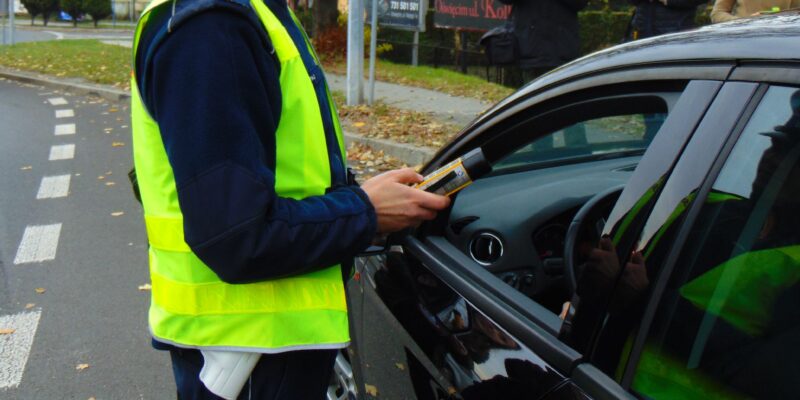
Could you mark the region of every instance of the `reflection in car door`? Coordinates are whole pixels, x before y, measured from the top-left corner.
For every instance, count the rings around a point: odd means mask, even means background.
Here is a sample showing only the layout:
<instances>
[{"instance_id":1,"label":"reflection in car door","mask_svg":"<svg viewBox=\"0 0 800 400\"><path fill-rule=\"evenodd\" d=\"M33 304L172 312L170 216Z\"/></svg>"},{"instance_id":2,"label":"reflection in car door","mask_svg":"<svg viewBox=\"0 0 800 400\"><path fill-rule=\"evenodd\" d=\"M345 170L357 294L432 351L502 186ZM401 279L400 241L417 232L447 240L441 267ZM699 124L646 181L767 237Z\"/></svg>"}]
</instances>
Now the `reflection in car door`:
<instances>
[{"instance_id":1,"label":"reflection in car door","mask_svg":"<svg viewBox=\"0 0 800 400\"><path fill-rule=\"evenodd\" d=\"M360 317L368 333L359 337L359 358L363 365L362 374L369 394L384 398L407 398L430 399L460 398L469 399L492 398L539 398L565 379L513 335L455 291L435 271L449 264L447 268L456 267L439 257L426 257L421 254L406 254L400 246L395 246L384 256L371 258L359 264L359 279L362 280L364 301ZM422 249L421 243L409 237L405 249ZM454 248L456 257L464 255Z\"/></svg>"},{"instance_id":2,"label":"reflection in car door","mask_svg":"<svg viewBox=\"0 0 800 400\"><path fill-rule=\"evenodd\" d=\"M736 130L739 117L754 95L757 85L746 83L726 83L721 89L683 150L672 171L658 178L660 190L648 199L651 210L643 215L638 216L641 222L640 228L620 234L636 237L628 242L634 247L620 252L620 265L624 265L633 249L641 254L649 282L637 298L636 304L620 304L616 307L607 309L599 318L603 323L594 335L596 342L590 345L593 351L586 359L610 376L615 376L626 390L631 387L631 369L636 363L628 358L641 348L643 339L634 340L637 332L645 331L652 316L652 305L644 306L651 293L661 292L670 275L662 270L678 254L672 248L676 243L684 219L693 214L690 210L700 187L721 152L729 135ZM609 233L617 237L626 224L618 222ZM616 299L624 298L619 293L626 289L621 282L616 289ZM629 201L633 205L640 201ZM624 213L614 212L618 216Z\"/></svg>"}]
</instances>

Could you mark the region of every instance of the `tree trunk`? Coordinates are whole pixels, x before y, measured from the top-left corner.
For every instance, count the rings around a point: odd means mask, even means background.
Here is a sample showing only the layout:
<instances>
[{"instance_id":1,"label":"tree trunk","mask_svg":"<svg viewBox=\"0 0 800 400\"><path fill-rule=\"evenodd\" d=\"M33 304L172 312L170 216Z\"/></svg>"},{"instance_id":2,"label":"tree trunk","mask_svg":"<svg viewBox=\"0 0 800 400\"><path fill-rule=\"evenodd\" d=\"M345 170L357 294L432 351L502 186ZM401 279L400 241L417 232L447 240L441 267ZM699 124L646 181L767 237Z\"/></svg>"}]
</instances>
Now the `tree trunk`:
<instances>
[{"instance_id":1,"label":"tree trunk","mask_svg":"<svg viewBox=\"0 0 800 400\"><path fill-rule=\"evenodd\" d=\"M315 39L319 38L321 34L330 28L337 25L338 14L337 1L333 0L315 0L313 6L313 21L312 32Z\"/></svg>"}]
</instances>

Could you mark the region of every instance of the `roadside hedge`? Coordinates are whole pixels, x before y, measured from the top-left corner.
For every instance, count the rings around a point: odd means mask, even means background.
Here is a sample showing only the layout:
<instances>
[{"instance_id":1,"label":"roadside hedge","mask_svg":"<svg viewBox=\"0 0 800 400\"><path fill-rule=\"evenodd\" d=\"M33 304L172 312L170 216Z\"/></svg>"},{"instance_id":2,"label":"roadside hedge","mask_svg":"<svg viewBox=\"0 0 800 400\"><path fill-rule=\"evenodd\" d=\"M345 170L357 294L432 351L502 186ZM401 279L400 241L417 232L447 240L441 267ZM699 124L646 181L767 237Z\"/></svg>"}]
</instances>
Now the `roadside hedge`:
<instances>
[{"instance_id":1,"label":"roadside hedge","mask_svg":"<svg viewBox=\"0 0 800 400\"><path fill-rule=\"evenodd\" d=\"M632 11L581 11L579 15L581 45L582 49L582 54L586 54L612 46L622 42L626 34L629 22L632 15Z\"/></svg>"}]
</instances>

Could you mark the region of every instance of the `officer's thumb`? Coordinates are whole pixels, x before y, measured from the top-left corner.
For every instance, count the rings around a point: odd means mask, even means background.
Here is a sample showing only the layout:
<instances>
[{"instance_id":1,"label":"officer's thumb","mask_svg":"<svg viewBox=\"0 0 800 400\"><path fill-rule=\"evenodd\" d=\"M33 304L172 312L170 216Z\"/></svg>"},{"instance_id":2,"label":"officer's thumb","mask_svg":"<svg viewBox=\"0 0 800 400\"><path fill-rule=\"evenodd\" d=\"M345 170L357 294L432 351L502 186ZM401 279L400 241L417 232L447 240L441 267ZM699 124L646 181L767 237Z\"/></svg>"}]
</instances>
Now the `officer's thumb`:
<instances>
[{"instance_id":1,"label":"officer's thumb","mask_svg":"<svg viewBox=\"0 0 800 400\"><path fill-rule=\"evenodd\" d=\"M386 173L387 178L402 184L415 184L420 182L423 180L423 176L418 173L412 168L403 168L401 169L394 170Z\"/></svg>"}]
</instances>

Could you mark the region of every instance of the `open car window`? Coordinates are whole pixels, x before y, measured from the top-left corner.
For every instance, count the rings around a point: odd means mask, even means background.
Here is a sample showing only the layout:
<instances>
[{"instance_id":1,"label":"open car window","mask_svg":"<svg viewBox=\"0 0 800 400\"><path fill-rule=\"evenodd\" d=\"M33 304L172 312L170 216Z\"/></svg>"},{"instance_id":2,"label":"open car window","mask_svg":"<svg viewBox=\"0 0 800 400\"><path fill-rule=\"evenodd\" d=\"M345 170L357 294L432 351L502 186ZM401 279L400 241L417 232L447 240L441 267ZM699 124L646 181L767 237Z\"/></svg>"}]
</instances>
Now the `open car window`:
<instances>
[{"instance_id":1,"label":"open car window","mask_svg":"<svg viewBox=\"0 0 800 400\"><path fill-rule=\"evenodd\" d=\"M475 182L456 196L444 232L447 241L474 262L473 266L489 272L506 285L494 291L503 296L512 288L515 295L506 297L506 301L528 303L515 305L531 310L530 301L536 302L537 310L548 312L547 321L558 321L551 333L558 335L562 305L572 298L564 277L565 238L572 219L583 204L596 195L612 188L620 189L631 176L639 160L667 118L670 111L680 97L685 84L669 86L666 91L612 93L604 92L593 97L588 95L569 104L563 104L547 109L540 105L521 111L516 117L523 121L494 136L484 147L495 172ZM579 242L580 252L585 252L595 244L607 216L614 204L612 195L591 215Z\"/></svg>"}]
</instances>

